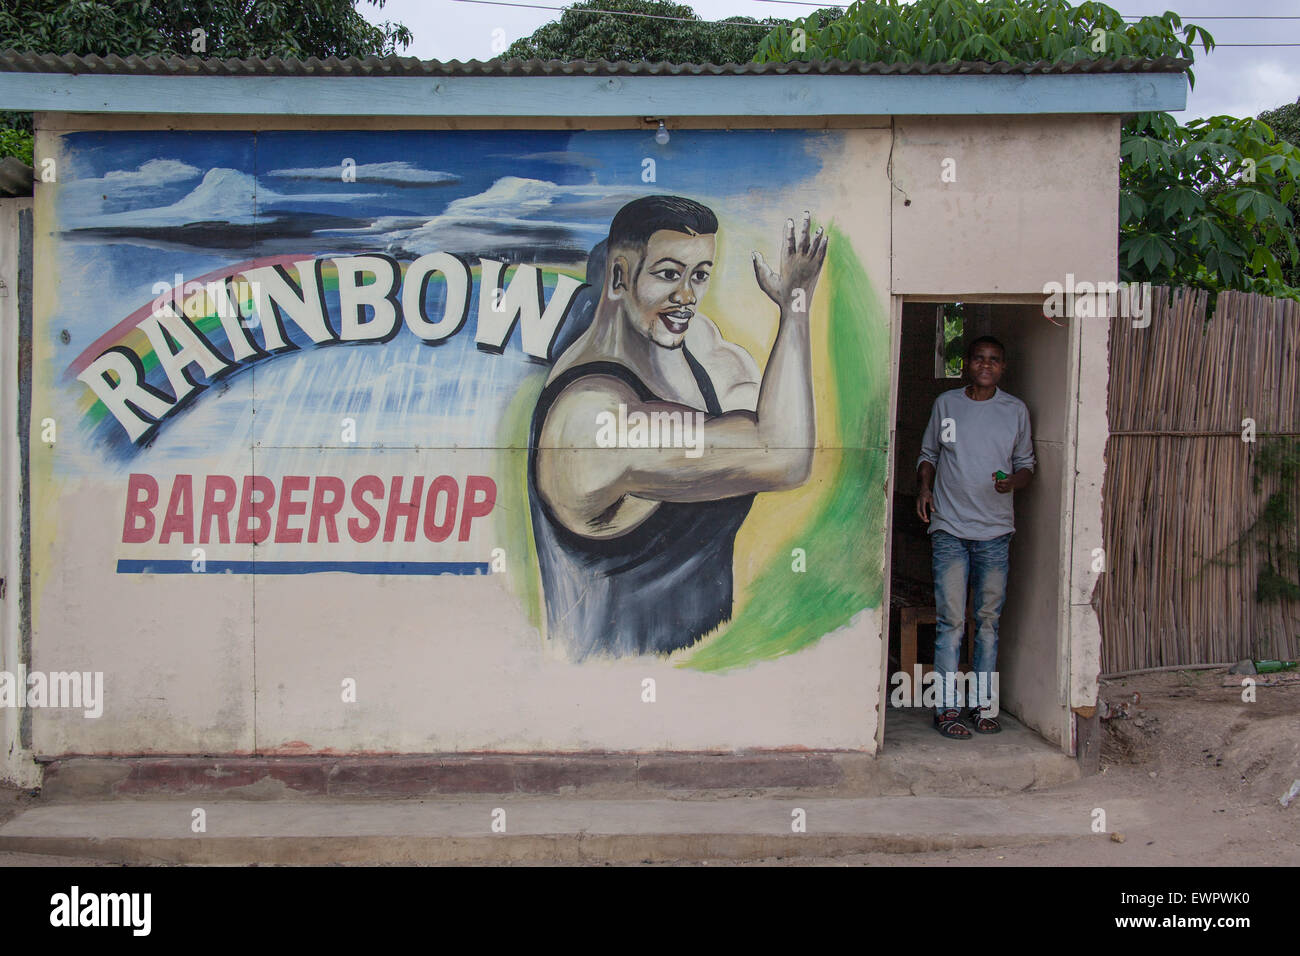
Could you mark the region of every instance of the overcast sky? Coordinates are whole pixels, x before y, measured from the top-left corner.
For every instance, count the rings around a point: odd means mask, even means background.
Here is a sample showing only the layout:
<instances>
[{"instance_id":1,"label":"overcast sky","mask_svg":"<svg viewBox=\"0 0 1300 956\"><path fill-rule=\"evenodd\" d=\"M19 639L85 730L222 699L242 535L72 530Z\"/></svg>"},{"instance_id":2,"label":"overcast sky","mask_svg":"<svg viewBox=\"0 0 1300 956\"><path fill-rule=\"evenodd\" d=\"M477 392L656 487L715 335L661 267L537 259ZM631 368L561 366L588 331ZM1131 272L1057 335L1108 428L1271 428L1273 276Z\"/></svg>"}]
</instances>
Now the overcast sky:
<instances>
[{"instance_id":1,"label":"overcast sky","mask_svg":"<svg viewBox=\"0 0 1300 956\"><path fill-rule=\"evenodd\" d=\"M1109 4L1126 16L1154 15L1172 8L1185 20L1204 25L1223 47L1197 57L1195 89L1189 94L1188 108L1179 119L1220 114L1247 116L1300 99L1300 47L1247 47L1225 46L1236 43L1300 43L1300 1L1287 0L1113 0ZM453 0L388 0L382 11L363 2L359 7L370 21L394 20L405 23L414 34L414 43L403 53L427 59L491 59L494 35L509 43L561 15L560 10L534 10ZM697 0L689 5L705 20L743 14L754 17L793 16L816 9L820 4L793 5L765 0ZM1291 16L1291 20L1244 20L1212 19L1216 16ZM560 0L512 0L521 4L562 7Z\"/></svg>"}]
</instances>

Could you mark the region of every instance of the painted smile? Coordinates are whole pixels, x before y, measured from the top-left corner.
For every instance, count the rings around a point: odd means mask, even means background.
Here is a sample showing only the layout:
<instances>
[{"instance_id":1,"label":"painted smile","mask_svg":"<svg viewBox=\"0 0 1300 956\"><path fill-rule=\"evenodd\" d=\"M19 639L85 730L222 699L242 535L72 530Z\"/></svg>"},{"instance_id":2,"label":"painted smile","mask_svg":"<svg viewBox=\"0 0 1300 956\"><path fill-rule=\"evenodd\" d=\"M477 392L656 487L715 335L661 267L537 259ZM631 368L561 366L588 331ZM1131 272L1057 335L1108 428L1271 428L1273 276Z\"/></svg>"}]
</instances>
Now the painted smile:
<instances>
[{"instance_id":1,"label":"painted smile","mask_svg":"<svg viewBox=\"0 0 1300 956\"><path fill-rule=\"evenodd\" d=\"M683 334L686 330L694 312L688 309L676 309L657 313L660 319L668 330L675 335Z\"/></svg>"}]
</instances>

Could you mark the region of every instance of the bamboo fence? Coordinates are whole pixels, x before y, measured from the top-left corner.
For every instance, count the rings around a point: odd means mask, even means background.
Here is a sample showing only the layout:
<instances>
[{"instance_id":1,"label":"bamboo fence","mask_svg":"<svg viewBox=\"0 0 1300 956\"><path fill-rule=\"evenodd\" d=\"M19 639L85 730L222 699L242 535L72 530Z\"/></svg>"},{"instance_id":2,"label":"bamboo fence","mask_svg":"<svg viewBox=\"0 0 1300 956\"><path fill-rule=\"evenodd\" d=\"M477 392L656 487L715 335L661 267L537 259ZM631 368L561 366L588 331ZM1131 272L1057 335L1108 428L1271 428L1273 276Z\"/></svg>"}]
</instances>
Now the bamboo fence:
<instances>
[{"instance_id":1,"label":"bamboo fence","mask_svg":"<svg viewBox=\"0 0 1300 956\"><path fill-rule=\"evenodd\" d=\"M1106 567L1094 599L1102 627L1102 673L1170 665L1226 662L1248 657L1300 659L1300 602L1261 604L1254 599L1261 557L1256 543L1234 546L1254 521L1271 488L1267 482L1257 494L1252 488L1253 465L1262 441L1270 434L1300 435L1300 303L1241 293L1220 293L1214 316L1206 321L1207 292L1153 288L1149 327L1135 329L1130 318L1110 319L1109 429L1103 494ZM1254 419L1257 442L1243 441L1244 418Z\"/></svg>"}]
</instances>

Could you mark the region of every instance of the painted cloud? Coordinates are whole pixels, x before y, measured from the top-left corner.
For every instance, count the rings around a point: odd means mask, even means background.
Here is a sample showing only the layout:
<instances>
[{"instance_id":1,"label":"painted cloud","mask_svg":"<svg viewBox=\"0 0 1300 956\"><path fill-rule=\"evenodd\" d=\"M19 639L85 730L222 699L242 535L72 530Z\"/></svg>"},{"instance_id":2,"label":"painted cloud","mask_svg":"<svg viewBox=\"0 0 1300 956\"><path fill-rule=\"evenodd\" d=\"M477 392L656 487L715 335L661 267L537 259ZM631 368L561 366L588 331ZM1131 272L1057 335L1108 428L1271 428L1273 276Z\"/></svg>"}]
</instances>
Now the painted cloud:
<instances>
[{"instance_id":1,"label":"painted cloud","mask_svg":"<svg viewBox=\"0 0 1300 956\"><path fill-rule=\"evenodd\" d=\"M649 187L615 187L590 184L564 185L542 180L508 176L496 180L486 191L450 202L442 213L413 229L390 232L390 250L421 254L440 250L451 251L473 250L516 251L542 246L586 252L606 235L611 217L627 202L650 191Z\"/></svg>"},{"instance_id":2,"label":"painted cloud","mask_svg":"<svg viewBox=\"0 0 1300 956\"><path fill-rule=\"evenodd\" d=\"M360 199L380 198L376 193L325 194L284 194L260 185L254 177L241 171L227 168L213 168L192 191L177 201L167 205L109 213L85 210L69 202L67 217L72 228L171 227L203 222L219 222L244 225L253 223L259 214L281 203L337 203ZM107 183L115 173L110 173L101 180L82 181ZM131 178L127 177L122 182L128 185Z\"/></svg>"},{"instance_id":3,"label":"painted cloud","mask_svg":"<svg viewBox=\"0 0 1300 956\"><path fill-rule=\"evenodd\" d=\"M461 178L453 173L419 168L405 161L357 164L354 169L356 181L401 187L418 187L459 183ZM341 165L319 167L286 168L268 171L265 175L271 177L341 182Z\"/></svg>"}]
</instances>

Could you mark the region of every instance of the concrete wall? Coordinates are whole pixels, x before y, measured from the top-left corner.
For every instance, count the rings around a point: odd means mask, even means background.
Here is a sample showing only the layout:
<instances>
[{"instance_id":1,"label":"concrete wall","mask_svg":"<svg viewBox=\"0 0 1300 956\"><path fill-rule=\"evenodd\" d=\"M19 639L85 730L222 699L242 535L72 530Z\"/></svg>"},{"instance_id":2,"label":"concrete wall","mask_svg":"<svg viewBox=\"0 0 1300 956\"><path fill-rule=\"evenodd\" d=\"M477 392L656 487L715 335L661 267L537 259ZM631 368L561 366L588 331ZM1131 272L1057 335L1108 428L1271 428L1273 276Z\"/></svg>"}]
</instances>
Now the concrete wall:
<instances>
[{"instance_id":1,"label":"concrete wall","mask_svg":"<svg viewBox=\"0 0 1300 956\"><path fill-rule=\"evenodd\" d=\"M1093 282L1112 280L1116 257L1119 118L1106 116L971 117L901 117L896 120L893 165L893 292L903 294L1040 293L1049 280L1064 283L1066 271Z\"/></svg>"},{"instance_id":2,"label":"concrete wall","mask_svg":"<svg viewBox=\"0 0 1300 956\"><path fill-rule=\"evenodd\" d=\"M22 380L29 368L24 343L24 325L30 321L32 217L32 200L28 198L0 199L0 318L0 421L20 425L30 412L23 397ZM26 453L17 428L5 428L0 443L0 541L3 545L0 566L0 675L16 675L24 672L30 653L27 638L28 595L23 572L26 540L23 479ZM22 787L36 787L40 781L39 769L31 762L29 713L14 705L16 700L0 707L0 780Z\"/></svg>"},{"instance_id":3,"label":"concrete wall","mask_svg":"<svg viewBox=\"0 0 1300 956\"><path fill-rule=\"evenodd\" d=\"M59 428L53 441L33 423L33 669L104 673L103 716L47 707L34 713L35 753L321 753L812 748L874 749L883 584L889 364L887 130L676 133L664 149L646 131L570 132L81 132L40 130L37 154L58 158L59 182L39 184L34 401ZM793 489L759 493L734 540L732 613L701 641L671 653L574 658L551 639L527 493L528 421L556 354L533 355L517 327L499 350L480 347L494 310L479 297L482 259L536 264L544 285L542 307L586 278L586 254L627 200L655 191L705 201L721 221L713 279L699 309L762 370L774 343L778 311L755 284L750 248L777 264L785 219L806 209L833 230L831 252L811 303L816 440L810 477ZM135 355L165 408L186 384L163 369L158 351L180 351L150 324L157 284L241 274L278 264L303 287L320 259L331 337L341 336L337 256L389 251L404 264L438 248L465 256L472 268L468 321L434 349L398 320L391 340L314 343L288 318L283 328L297 348L242 361L206 297L182 295L179 310L233 370L216 376L191 363L195 398L132 441L132 406L108 407L120 370L90 385L112 348ZM412 542L397 518L392 540L290 541L304 514L258 543L201 539L204 488L267 478L279 505L292 493L286 479L332 477L354 492L366 475L379 479L381 521L396 479L454 480L464 503L473 478L496 494L461 533L433 541L418 517ZM253 343L268 350L271 313L249 301L245 326ZM570 318L592 309L594 292L577 292ZM345 158L356 159L356 182L335 175ZM433 322L447 292L428 299ZM288 500L312 502L315 484Z\"/></svg>"},{"instance_id":4,"label":"concrete wall","mask_svg":"<svg viewBox=\"0 0 1300 956\"><path fill-rule=\"evenodd\" d=\"M1097 701L1101 646L1100 627L1092 596L1106 565L1104 560L1102 491L1105 466L1105 451L1109 428L1107 415L1109 371L1108 323L1106 319L1075 319L1077 370L1072 371L1077 386L1073 391L1066 424L1075 463L1074 481L1067 515L1070 547L1068 610L1070 617L1069 706L1082 716L1090 717Z\"/></svg>"},{"instance_id":5,"label":"concrete wall","mask_svg":"<svg viewBox=\"0 0 1300 956\"><path fill-rule=\"evenodd\" d=\"M58 708L34 712L35 753L264 753L744 749L774 747L875 749L890 471L900 496L913 483L914 461L890 461L891 352L888 294L960 299L1039 294L1047 281L1114 278L1116 117L1023 117L864 118L840 130L722 133L729 120L695 120L661 149L637 122L541 122L311 120L295 135L197 116L172 133L165 117L39 117L38 154L59 159L60 182L38 184L35 400L59 425L58 441L46 442L33 422L33 667L105 673L105 715L92 720ZM124 441L78 374L111 347L150 350L140 326L159 282L230 272L280 256L295 279L293 261L383 251L398 233L428 239L454 224L430 182L424 208L402 208L400 185L365 181L368 162L474 171L451 137L515 129L475 163L492 178L461 208L460 222L547 219L591 247L621 200L655 190L706 201L721 218L716 274L701 310L763 370L775 336L775 314L753 284L749 248L774 258L784 218L806 209L835 228L834 250L812 305L817 440L811 477L795 490L761 493L735 539L733 616L698 643L673 654L570 660L549 639L526 490L527 420L550 366L525 352L517 328L500 353L420 344L404 328L386 344L303 347L224 377L142 442ZM131 474L158 480L160 524L177 474L284 477L407 478L491 478L498 497L463 540L386 542L207 544L205 558L219 573L192 571L195 541L123 541ZM1090 535L1099 528L1106 340L1077 322L1064 349L1039 319L1053 369L1066 378L1059 413L1044 411L1038 489L1062 487L1057 526L1034 545L1046 567L1065 550L1070 579L1055 637L1066 651L1039 657L1009 647L1005 661L1042 692L1035 711L1095 700L1096 630L1090 607ZM567 187L596 186L571 210L547 194L484 195L509 177ZM550 299L564 276L586 279L586 259L532 253ZM204 189L233 187L219 209L240 219L228 227L197 226ZM485 238L458 251L514 263L519 255ZM345 186L322 174L352 156L363 175ZM320 562L383 563L390 573L326 570ZM1068 747L1068 722L1034 719L1041 732ZM904 418L932 401L929 392L897 395ZM478 337L477 267L469 317L460 346ZM421 562L488 573L407 574ZM1019 383L1037 399L1054 385L1045 378ZM103 200L107 172L131 189ZM153 365L145 373L165 396L172 383ZM342 419L355 419L357 441L341 438ZM559 147L519 127L549 128ZM1075 430L1088 449L1075 460Z\"/></svg>"}]
</instances>

